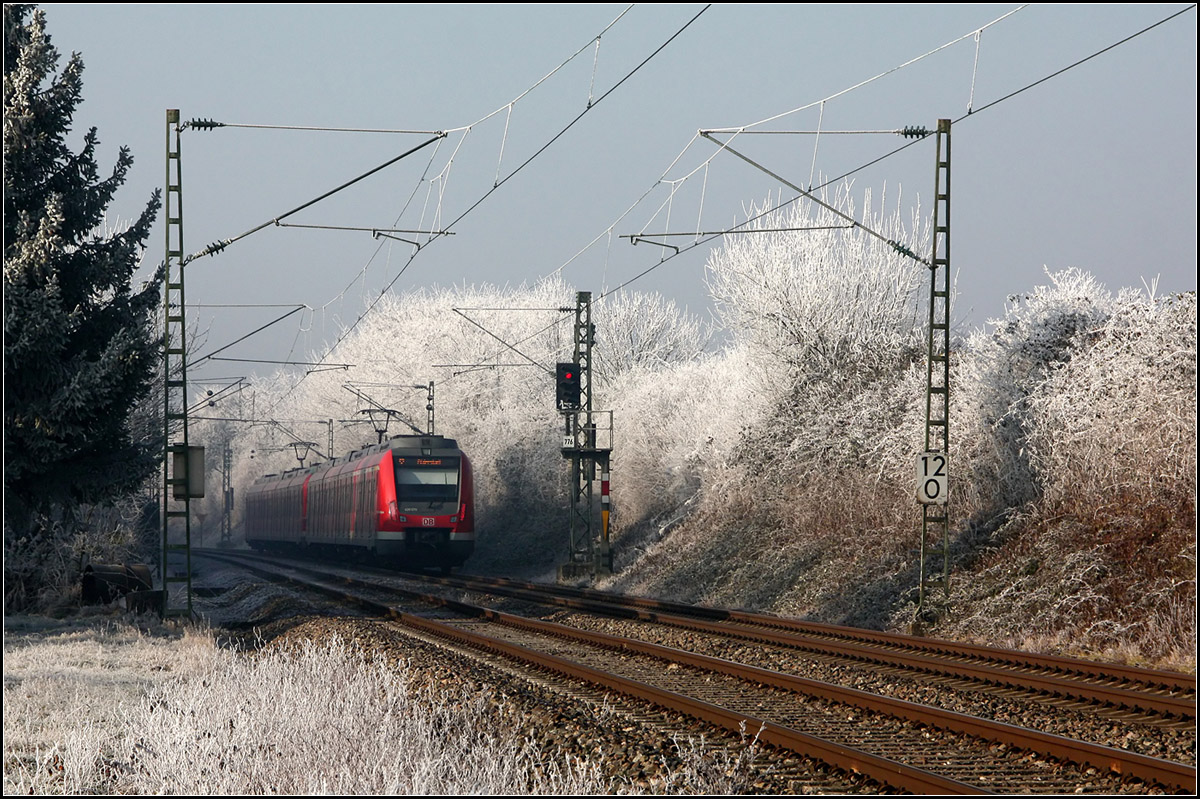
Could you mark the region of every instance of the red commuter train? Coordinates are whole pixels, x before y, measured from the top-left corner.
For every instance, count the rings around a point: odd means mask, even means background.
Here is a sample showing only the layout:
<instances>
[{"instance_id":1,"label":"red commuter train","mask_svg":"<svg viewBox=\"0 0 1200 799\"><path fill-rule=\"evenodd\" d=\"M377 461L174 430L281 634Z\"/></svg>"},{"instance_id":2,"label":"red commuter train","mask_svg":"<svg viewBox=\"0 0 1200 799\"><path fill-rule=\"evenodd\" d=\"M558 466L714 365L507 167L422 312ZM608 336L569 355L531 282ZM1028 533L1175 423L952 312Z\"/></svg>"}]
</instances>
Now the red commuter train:
<instances>
[{"instance_id":1,"label":"red commuter train","mask_svg":"<svg viewBox=\"0 0 1200 799\"><path fill-rule=\"evenodd\" d=\"M402 435L322 464L257 479L247 493L245 519L245 540L255 550L318 549L344 555L368 557L402 567L451 569L464 563L474 550L474 486L470 461L455 440L435 435Z\"/></svg>"}]
</instances>

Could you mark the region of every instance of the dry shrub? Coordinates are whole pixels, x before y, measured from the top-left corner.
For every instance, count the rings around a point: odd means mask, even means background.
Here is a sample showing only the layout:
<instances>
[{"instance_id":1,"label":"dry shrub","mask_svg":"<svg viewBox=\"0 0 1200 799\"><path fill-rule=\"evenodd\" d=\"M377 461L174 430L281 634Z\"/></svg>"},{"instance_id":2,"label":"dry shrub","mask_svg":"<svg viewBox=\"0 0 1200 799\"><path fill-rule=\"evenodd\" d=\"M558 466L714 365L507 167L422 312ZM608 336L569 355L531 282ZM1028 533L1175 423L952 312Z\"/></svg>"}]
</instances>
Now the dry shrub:
<instances>
[{"instance_id":1,"label":"dry shrub","mask_svg":"<svg viewBox=\"0 0 1200 799\"><path fill-rule=\"evenodd\" d=\"M653 787L653 793L716 796L744 795L755 792L757 775L754 764L762 748L757 734L752 737L748 735L743 721L738 745L728 747L710 742L703 738L673 739L678 763L669 764L664 757L664 775Z\"/></svg>"},{"instance_id":2,"label":"dry shrub","mask_svg":"<svg viewBox=\"0 0 1200 799\"><path fill-rule=\"evenodd\" d=\"M746 473L743 469L731 469L720 487L707 490L696 511L653 546L632 566L612 580L612 587L716 606L737 606L806 616L826 621L878 626L887 619L883 612L897 601L895 595L908 587L908 577L895 578L913 567L912 553L916 544L910 488L882 482L874 475L848 472L825 473L832 485L799 481L793 469L786 478L780 474ZM895 507L907 505L909 522L896 523Z\"/></svg>"},{"instance_id":3,"label":"dry shrub","mask_svg":"<svg viewBox=\"0 0 1200 799\"><path fill-rule=\"evenodd\" d=\"M1007 543L985 558L970 575L959 578L938 634L1003 645L1079 654L1108 655L1127 660L1194 667L1195 636L1195 543L1191 531L1177 526L1145 525L1142 519L1096 514L1085 517L1064 517L1043 521L1023 516L1010 523L1021 531L1007 536Z\"/></svg>"},{"instance_id":4,"label":"dry shrub","mask_svg":"<svg viewBox=\"0 0 1200 799\"><path fill-rule=\"evenodd\" d=\"M89 563L156 563L161 542L156 529L158 508L154 497L134 495L112 504L103 506L83 505L70 510L32 516L26 530L15 530L6 522L4 530L4 592L6 612L59 612L65 607L77 604L82 567Z\"/></svg>"}]
</instances>

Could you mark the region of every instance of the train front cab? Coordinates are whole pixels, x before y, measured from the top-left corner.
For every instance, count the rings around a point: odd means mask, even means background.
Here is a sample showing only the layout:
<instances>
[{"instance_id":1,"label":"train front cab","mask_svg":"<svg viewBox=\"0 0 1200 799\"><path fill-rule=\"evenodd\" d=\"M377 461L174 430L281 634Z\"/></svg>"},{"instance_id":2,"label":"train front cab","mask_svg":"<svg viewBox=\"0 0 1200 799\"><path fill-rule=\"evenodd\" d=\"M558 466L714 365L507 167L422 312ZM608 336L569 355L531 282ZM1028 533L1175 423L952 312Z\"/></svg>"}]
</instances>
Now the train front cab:
<instances>
[{"instance_id":1,"label":"train front cab","mask_svg":"<svg viewBox=\"0 0 1200 799\"><path fill-rule=\"evenodd\" d=\"M474 525L473 476L469 460L450 439L423 437L419 446L393 448L390 459L384 458L379 472L380 522L375 548L381 557L417 567L436 567L445 570L462 564L473 552L475 540Z\"/></svg>"}]
</instances>

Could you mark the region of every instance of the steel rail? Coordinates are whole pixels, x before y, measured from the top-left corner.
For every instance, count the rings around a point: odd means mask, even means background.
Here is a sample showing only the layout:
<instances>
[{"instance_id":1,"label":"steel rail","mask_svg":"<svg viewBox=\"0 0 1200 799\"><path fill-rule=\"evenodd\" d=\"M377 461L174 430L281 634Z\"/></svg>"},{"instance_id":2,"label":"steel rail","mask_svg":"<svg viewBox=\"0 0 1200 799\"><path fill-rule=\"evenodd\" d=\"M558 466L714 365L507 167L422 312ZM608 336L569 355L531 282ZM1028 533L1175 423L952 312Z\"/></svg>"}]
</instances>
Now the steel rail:
<instances>
[{"instance_id":1,"label":"steel rail","mask_svg":"<svg viewBox=\"0 0 1200 799\"><path fill-rule=\"evenodd\" d=\"M827 740L787 727L681 694L485 635L479 632L393 610L389 615L403 624L474 647L479 647L643 700L672 711L682 713L733 732L755 731L759 740L826 763L836 768L864 775L886 785L916 793L982 794L990 791Z\"/></svg>"},{"instance_id":2,"label":"steel rail","mask_svg":"<svg viewBox=\"0 0 1200 799\"><path fill-rule=\"evenodd\" d=\"M1196 768L1182 764L959 713L756 667L654 644L517 616L479 607L484 617L512 626L659 658L814 697L825 698L875 712L1005 744L1057 758L1195 793Z\"/></svg>"},{"instance_id":3,"label":"steel rail","mask_svg":"<svg viewBox=\"0 0 1200 799\"><path fill-rule=\"evenodd\" d=\"M898 762L690 697L534 650L455 625L406 613L333 584L313 581L259 566L248 566L239 561L242 567L267 578L280 579L340 599L344 599L419 631L515 659L565 676L601 686L675 712L679 712L735 733L756 729L758 740L823 762L835 768L864 775L885 785L919 794L986 794L991 792ZM385 590L424 600L477 617L486 618L492 611L451 600L393 588ZM339 582L362 584L353 578L335 577ZM207 555L229 561L224 555ZM313 570L290 567L313 574Z\"/></svg>"},{"instance_id":4,"label":"steel rail","mask_svg":"<svg viewBox=\"0 0 1200 799\"><path fill-rule=\"evenodd\" d=\"M611 649L633 652L724 674L808 696L836 701L860 708L1007 745L1195 794L1196 767L1076 740L849 688L658 645L516 616L443 597L387 586L371 585L359 579L343 575L332 575L305 567L291 566L292 570L331 579L348 586L368 587L434 604L473 617L568 640L576 640ZM410 617L418 620L423 627L432 624L452 630L454 636L478 636L488 646L510 647L515 645L401 612L391 606L330 583L312 581L261 567L246 567L258 572L330 594L392 618ZM913 768L884 759L900 767L886 783L908 790L916 790L895 782L896 778L912 776ZM767 724L763 720L719 709L740 719L733 731L741 730L741 718L749 724ZM687 697L687 713L700 712L707 703ZM640 690L641 683L598 671L605 679L634 683L629 690ZM664 694L654 702L664 701L669 692L646 685L652 695ZM724 727L728 719L718 714L714 718L698 717ZM806 738L811 737L790 728L768 724L772 731L786 730ZM863 766L875 769L884 767L869 760L877 756L866 754ZM960 786L954 792L969 789L977 793L983 789L950 780ZM572 670L590 668L563 660ZM861 771L877 779L876 772ZM559 659L538 654L539 658Z\"/></svg>"},{"instance_id":5,"label":"steel rail","mask_svg":"<svg viewBox=\"0 0 1200 799\"><path fill-rule=\"evenodd\" d=\"M582 598L560 596L553 599L556 604L590 612L654 622L675 627L885 665L899 666L917 671L955 677L1002 687L1037 691L1072 699L1082 699L1102 704L1160 714L1185 719L1195 719L1196 705L1194 698L1149 693L1129 688L1081 681L1069 677L1039 674L995 665L983 665L955 660L953 652L930 652L919 646L920 654L912 654L871 644L831 641L827 634L815 640L807 633L781 629L777 625L750 624L734 621L712 621L646 609L639 604L607 601L593 596ZM497 586L488 590L516 598L545 601L545 592L527 584L518 588ZM437 582L465 585L466 581L458 581L454 578L441 578ZM908 640L897 637L894 647L904 647Z\"/></svg>"},{"instance_id":6,"label":"steel rail","mask_svg":"<svg viewBox=\"0 0 1200 799\"><path fill-rule=\"evenodd\" d=\"M1093 661L1063 656L1047 655L925 637L892 634L852 627L795 619L750 611L710 608L641 597L632 597L587 589L539 584L476 576L434 578L438 582L468 587L487 586L494 590L516 588L590 600L687 617L771 627L806 634L845 638L881 645L926 650L948 657L971 657L1008 663L1021 668L1037 668L1084 675L1098 679L1116 678L1156 686L1167 690L1196 691L1196 678L1194 674Z\"/></svg>"}]
</instances>

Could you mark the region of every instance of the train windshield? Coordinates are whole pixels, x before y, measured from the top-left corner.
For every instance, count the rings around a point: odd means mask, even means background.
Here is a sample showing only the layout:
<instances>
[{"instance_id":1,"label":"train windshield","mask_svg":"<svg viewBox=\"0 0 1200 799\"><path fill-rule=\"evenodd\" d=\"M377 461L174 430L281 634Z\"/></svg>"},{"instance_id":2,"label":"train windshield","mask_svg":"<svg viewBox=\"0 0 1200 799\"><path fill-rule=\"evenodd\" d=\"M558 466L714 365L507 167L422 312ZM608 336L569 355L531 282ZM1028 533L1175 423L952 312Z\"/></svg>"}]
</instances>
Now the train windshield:
<instances>
[{"instance_id":1,"label":"train windshield","mask_svg":"<svg viewBox=\"0 0 1200 799\"><path fill-rule=\"evenodd\" d=\"M408 503L457 503L459 494L459 457L435 457L429 458L397 457L395 470L398 499L401 505Z\"/></svg>"}]
</instances>

